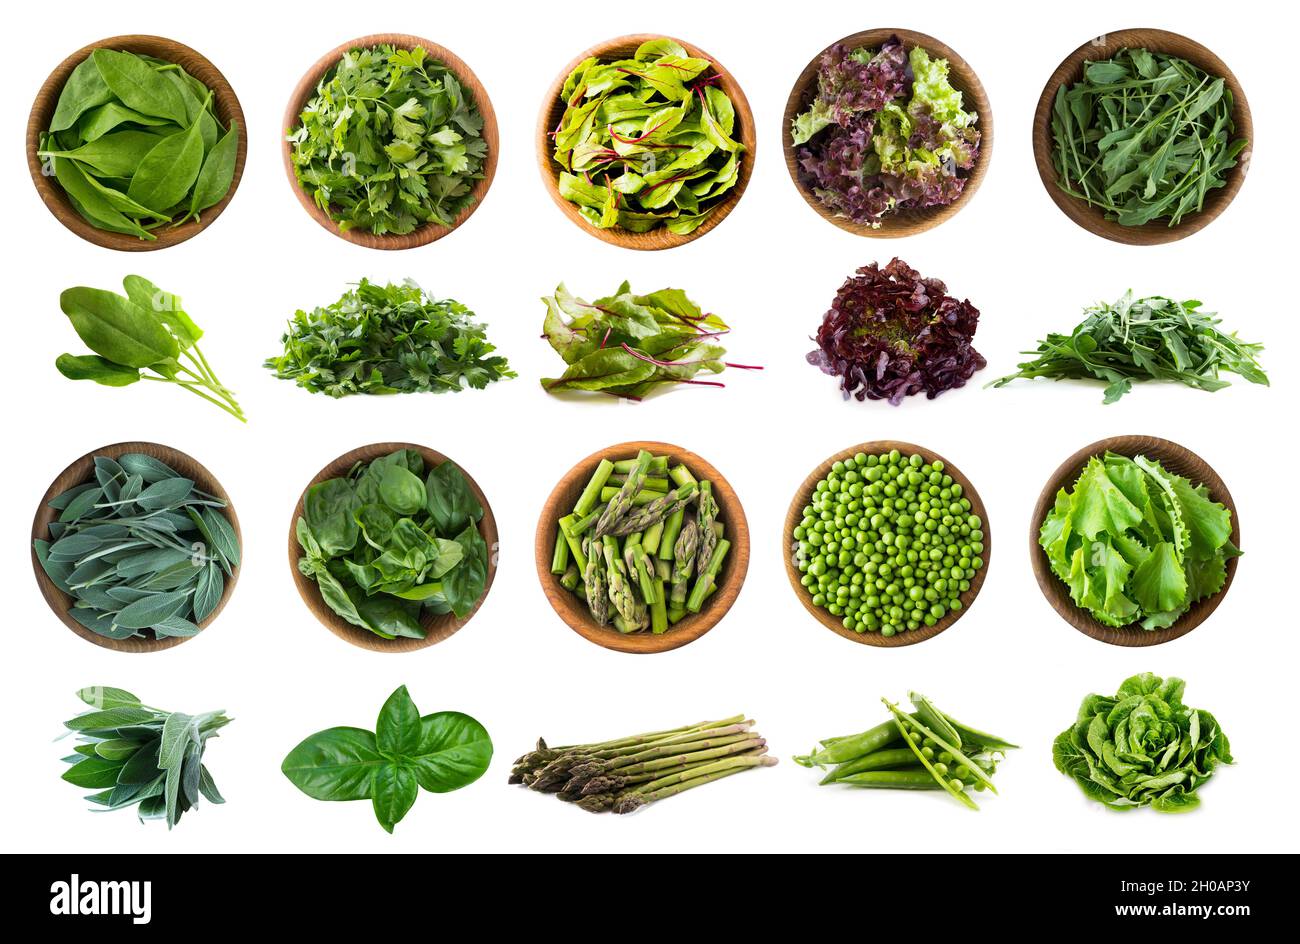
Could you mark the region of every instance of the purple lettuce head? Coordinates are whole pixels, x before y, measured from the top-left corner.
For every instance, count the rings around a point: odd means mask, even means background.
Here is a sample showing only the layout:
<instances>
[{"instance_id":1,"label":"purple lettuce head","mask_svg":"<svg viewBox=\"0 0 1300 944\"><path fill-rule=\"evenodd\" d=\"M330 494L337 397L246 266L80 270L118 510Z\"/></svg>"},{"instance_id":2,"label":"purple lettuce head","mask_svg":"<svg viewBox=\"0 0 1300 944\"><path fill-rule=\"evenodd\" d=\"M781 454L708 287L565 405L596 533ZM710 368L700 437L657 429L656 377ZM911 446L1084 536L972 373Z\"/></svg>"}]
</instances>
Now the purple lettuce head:
<instances>
[{"instance_id":1,"label":"purple lettuce head","mask_svg":"<svg viewBox=\"0 0 1300 944\"><path fill-rule=\"evenodd\" d=\"M885 399L898 406L904 397L924 391L931 400L944 390L960 387L987 362L970 344L978 325L979 311L967 301L959 301L948 295L943 281L926 279L897 257L882 269L875 263L862 267L841 286L815 337L820 347L806 356L809 362L828 374L840 377L844 398Z\"/></svg>"}]
</instances>

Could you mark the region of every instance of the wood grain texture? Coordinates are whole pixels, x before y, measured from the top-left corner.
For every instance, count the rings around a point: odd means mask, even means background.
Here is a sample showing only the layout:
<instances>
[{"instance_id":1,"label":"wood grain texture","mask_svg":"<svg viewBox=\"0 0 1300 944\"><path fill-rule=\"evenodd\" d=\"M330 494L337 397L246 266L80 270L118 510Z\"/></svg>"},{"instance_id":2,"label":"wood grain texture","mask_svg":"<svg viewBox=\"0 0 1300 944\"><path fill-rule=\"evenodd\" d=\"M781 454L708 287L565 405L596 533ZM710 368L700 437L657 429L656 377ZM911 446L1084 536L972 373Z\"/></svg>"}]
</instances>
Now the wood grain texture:
<instances>
[{"instance_id":1,"label":"wood grain texture","mask_svg":"<svg viewBox=\"0 0 1300 944\"><path fill-rule=\"evenodd\" d=\"M484 509L480 525L480 532L489 549L488 572L483 594L468 615L461 620L452 613L442 614L422 613L421 624L426 632L425 639L399 638L389 640L348 622L332 610L323 600L316 582L301 573L297 565L302 552L296 536L296 523L303 514L307 491L314 485L328 479L343 477L358 463L366 463L401 449L415 450L421 454L428 470L452 459L425 446L401 442L382 442L359 447L340 456L323 468L305 487L295 507L289 523L288 540L288 561L295 585L302 600L321 623L337 636L359 647L379 652L402 653L424 649L448 638L469 623L487 598L496 575L499 535L494 515L485 494L466 469L457 462L472 492Z\"/></svg>"},{"instance_id":2,"label":"wood grain texture","mask_svg":"<svg viewBox=\"0 0 1300 944\"><path fill-rule=\"evenodd\" d=\"M799 179L794 145L790 133L791 124L798 115L809 107L817 91L817 73L824 50L811 60L800 74L789 94L780 128L786 167L796 188L807 204L823 218L846 232L873 238L901 238L926 231L949 219L967 204L982 183L992 156L994 138L992 109L988 97L978 76L963 58L946 44L926 34L904 29L880 28L855 33L837 41L851 48L878 47L892 36L897 36L908 50L915 46L925 49L931 56L946 59L949 63L951 85L962 93L965 108L978 114L976 126L981 131L980 150L958 199L951 204L919 209L905 209L890 213L877 228L838 216L821 202Z\"/></svg>"},{"instance_id":3,"label":"wood grain texture","mask_svg":"<svg viewBox=\"0 0 1300 944\"><path fill-rule=\"evenodd\" d=\"M1245 94L1236 78L1223 61L1201 44L1176 33L1158 29L1140 28L1104 34L1083 44L1061 63L1046 83L1036 109L1032 131L1033 149L1040 178L1051 199L1071 220L1092 233L1123 244L1144 246L1174 242L1196 233L1217 218L1236 196L1244 180L1254 142L1253 123ZM1226 178L1225 186L1207 193L1202 211L1185 217L1179 225L1171 228L1165 222L1155 221L1139 226L1126 226L1106 219L1103 211L1065 193L1057 184L1057 174L1052 160L1053 138L1051 120L1056 91L1062 84L1071 85L1081 80L1086 62L1106 60L1124 48L1140 48L1182 58L1214 77L1223 77L1234 98L1232 117L1235 124L1235 136L1244 137L1250 142Z\"/></svg>"},{"instance_id":4,"label":"wood grain texture","mask_svg":"<svg viewBox=\"0 0 1300 944\"><path fill-rule=\"evenodd\" d=\"M116 459L126 453L141 453L155 458L196 483L197 487L224 500L228 504L224 511L233 528L242 553L243 546L242 531L233 503L219 481L194 458L174 448L150 442L125 442L94 449L72 463L59 474L43 495L32 524L31 540L48 539L50 525L59 513L47 505L52 499L73 487L92 480L94 476L94 460L97 455ZM110 650L135 653L162 651L198 637L165 637L157 640L137 637L121 640L110 639L94 633L67 614L74 600L58 588L45 573L33 548L31 554L34 571L40 591L51 609L68 628L83 639ZM225 579L223 593L213 612L198 625L205 630L220 614L229 600L242 569L242 563Z\"/></svg>"},{"instance_id":5,"label":"wood grain texture","mask_svg":"<svg viewBox=\"0 0 1300 944\"><path fill-rule=\"evenodd\" d=\"M1230 511L1233 529L1231 539L1236 547L1241 548L1240 526L1237 510L1227 486L1207 462L1184 446L1154 436L1124 435L1101 440L1081 449L1063 462L1045 485L1035 505L1029 528L1030 554L1035 578L1041 591L1062 618L1089 637L1117 646L1142 647L1158 645L1186 635L1207 619L1227 594L1236 571L1238 558L1228 559L1226 580L1220 592L1197 602L1170 627L1149 631L1136 627L1115 628L1104 625L1073 603L1067 586L1052 571L1046 553L1038 542L1041 524L1054 505L1057 492L1063 488L1072 489L1089 458L1111 452L1132 458L1139 455L1156 460L1167 470L1207 487L1211 499L1221 503Z\"/></svg>"},{"instance_id":6,"label":"wood grain texture","mask_svg":"<svg viewBox=\"0 0 1300 944\"><path fill-rule=\"evenodd\" d=\"M468 65L449 49L422 37L399 33L381 33L360 37L341 44L320 57L301 78L289 99L281 124L281 149L283 166L290 184L300 204L319 225L337 237L367 248L387 250L402 250L426 245L457 231L481 205L493 181L498 163L499 135L497 120L491 100L485 87ZM284 139L286 134L298 125L301 112L315 93L320 80L349 50L387 44L404 49L423 47L430 58L440 61L454 73L462 88L468 92L483 118L482 138L487 146L482 178L474 182L472 189L474 201L457 215L451 229L436 223L426 224L407 234L373 234L369 230L355 229L341 232L338 226L299 184L294 170L291 145Z\"/></svg>"},{"instance_id":7,"label":"wood grain texture","mask_svg":"<svg viewBox=\"0 0 1300 944\"><path fill-rule=\"evenodd\" d=\"M86 46L67 57L47 78L38 92L29 115L26 136L26 149L29 172L43 203L63 225L82 238L98 246L123 251L150 251L166 248L188 240L212 224L233 198L241 179L247 153L247 124L238 99L224 75L208 59L189 47L168 38L146 35L124 35L101 40ZM155 230L156 241L146 241L129 234L110 232L96 228L74 209L63 189L52 176L45 176L41 159L37 156L40 135L48 129L64 85L74 69L99 47L151 56L178 65L213 91L214 112L226 129L233 120L239 123L239 133L234 174L229 191L219 203L201 212L199 221L192 220L173 229L168 223Z\"/></svg>"},{"instance_id":8,"label":"wood grain texture","mask_svg":"<svg viewBox=\"0 0 1300 944\"><path fill-rule=\"evenodd\" d=\"M786 572L792 587L804 608L824 626L844 638L867 645L890 648L907 646L926 641L945 631L969 611L985 581L990 566L992 551L991 525L984 504L970 480L948 460L934 451L906 442L890 440L879 440L860 444L843 450L825 460L806 477L791 501L784 523L783 555ZM792 532L802 519L802 509L808 505L818 482L827 476L835 462L845 460L860 452L870 455L886 454L895 448L904 455L920 454L927 463L938 460L943 463L945 473L962 486L963 496L971 502L971 513L982 518L984 535L984 566L976 571L969 590L959 596L963 607L955 612L949 612L933 626L922 626L918 629L887 637L878 632L856 632L843 626L842 619L813 604L812 595L800 582L802 575L795 561L796 542Z\"/></svg>"},{"instance_id":9,"label":"wood grain texture","mask_svg":"<svg viewBox=\"0 0 1300 944\"><path fill-rule=\"evenodd\" d=\"M650 251L672 248L691 242L716 228L732 211L743 195L752 175L756 152L756 137L753 113L741 87L734 77L716 58L689 42L660 34L647 33L622 36L600 43L576 56L558 75L546 93L539 116L536 131L538 165L548 193L565 216L587 233L607 243L625 248ZM691 57L708 59L714 66L703 75L718 74L718 87L728 95L735 109L739 139L745 150L740 163L737 183L721 202L714 207L705 221L691 233L679 235L660 227L645 233L632 233L621 228L601 229L593 226L582 217L575 205L561 197L558 188L558 175L562 168L553 158L553 145L550 134L560 122L564 109L560 94L566 78L579 63L592 56L607 62L631 57L639 46L648 41L662 38L670 39L685 48Z\"/></svg>"},{"instance_id":10,"label":"wood grain texture","mask_svg":"<svg viewBox=\"0 0 1300 944\"><path fill-rule=\"evenodd\" d=\"M542 509L535 535L535 558L538 576L548 601L564 622L587 640L616 651L640 654L670 651L693 642L713 628L726 614L740 593L748 568L750 556L750 534L744 510L733 488L714 466L696 454L675 445L650 440L616 444L589 455L566 473L551 493ZM591 616L584 600L564 588L550 569L559 519L570 512L601 459L614 461L635 457L641 449L670 457L670 465L684 464L698 480L710 481L731 548L723 563L716 592L705 602L699 614L688 614L662 634L643 632L624 634L611 626L599 626Z\"/></svg>"}]
</instances>

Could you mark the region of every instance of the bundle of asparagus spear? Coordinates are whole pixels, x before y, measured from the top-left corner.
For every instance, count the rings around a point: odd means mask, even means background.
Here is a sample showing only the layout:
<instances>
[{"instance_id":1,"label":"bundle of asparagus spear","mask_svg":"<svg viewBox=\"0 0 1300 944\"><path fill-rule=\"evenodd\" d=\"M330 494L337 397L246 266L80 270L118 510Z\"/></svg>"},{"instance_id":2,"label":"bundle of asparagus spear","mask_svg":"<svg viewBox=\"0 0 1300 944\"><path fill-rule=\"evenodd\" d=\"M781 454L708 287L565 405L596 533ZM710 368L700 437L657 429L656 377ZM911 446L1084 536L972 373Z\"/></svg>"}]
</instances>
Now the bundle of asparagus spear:
<instances>
[{"instance_id":1,"label":"bundle of asparagus spear","mask_svg":"<svg viewBox=\"0 0 1300 944\"><path fill-rule=\"evenodd\" d=\"M571 513L559 519L551 569L565 588L585 598L593 618L601 626L611 624L623 634L648 630L662 634L689 613L697 613L717 588L717 578L730 547L709 480L698 481L683 463L671 467L669 456L656 456L642 449L636 457L615 461L602 458Z\"/></svg>"},{"instance_id":2,"label":"bundle of asparagus spear","mask_svg":"<svg viewBox=\"0 0 1300 944\"><path fill-rule=\"evenodd\" d=\"M979 809L966 790L997 792L991 778L1007 750L1018 747L1001 738L966 726L939 710L926 696L913 692L908 694L915 711L907 713L887 699L881 698L891 714L890 720L859 734L824 739L813 753L793 758L800 766L830 768L820 785L839 784L876 789L943 790L971 809Z\"/></svg>"},{"instance_id":3,"label":"bundle of asparagus spear","mask_svg":"<svg viewBox=\"0 0 1300 944\"><path fill-rule=\"evenodd\" d=\"M540 738L535 749L516 760L508 782L522 784L538 792L551 793L590 812L630 813L647 804L752 768L776 765L777 759L769 755L766 741L753 729L754 721L740 716L591 744L552 747Z\"/></svg>"}]
</instances>

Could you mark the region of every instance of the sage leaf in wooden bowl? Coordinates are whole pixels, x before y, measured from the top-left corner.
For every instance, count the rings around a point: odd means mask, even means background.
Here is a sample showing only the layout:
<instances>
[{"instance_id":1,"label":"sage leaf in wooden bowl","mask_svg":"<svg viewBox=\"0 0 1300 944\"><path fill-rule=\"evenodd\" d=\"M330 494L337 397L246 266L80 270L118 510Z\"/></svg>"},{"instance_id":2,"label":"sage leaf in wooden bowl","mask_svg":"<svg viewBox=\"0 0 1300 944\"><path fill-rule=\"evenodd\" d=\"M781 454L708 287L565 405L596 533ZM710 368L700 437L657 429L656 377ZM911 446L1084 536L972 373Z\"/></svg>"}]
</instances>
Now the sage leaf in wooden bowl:
<instances>
[{"instance_id":1,"label":"sage leaf in wooden bowl","mask_svg":"<svg viewBox=\"0 0 1300 944\"><path fill-rule=\"evenodd\" d=\"M102 447L84 455L61 472L43 496L32 525L32 561L38 585L48 604L64 624L80 637L103 647L123 652L150 652L170 648L198 634L217 618L228 601L240 571L242 540L239 522L228 496L213 474L193 458L173 448L149 442L129 442Z\"/></svg>"}]
</instances>

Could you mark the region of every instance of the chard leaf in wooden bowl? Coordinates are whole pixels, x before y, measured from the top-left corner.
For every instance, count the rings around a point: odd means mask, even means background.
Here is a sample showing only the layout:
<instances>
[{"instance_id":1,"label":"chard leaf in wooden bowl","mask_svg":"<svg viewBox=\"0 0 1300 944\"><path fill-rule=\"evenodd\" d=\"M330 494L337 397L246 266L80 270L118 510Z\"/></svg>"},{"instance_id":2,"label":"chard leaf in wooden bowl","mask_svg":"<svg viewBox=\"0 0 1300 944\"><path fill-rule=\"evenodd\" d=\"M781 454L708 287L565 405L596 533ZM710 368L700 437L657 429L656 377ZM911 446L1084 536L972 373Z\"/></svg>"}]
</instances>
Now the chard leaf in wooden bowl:
<instances>
[{"instance_id":1,"label":"chard leaf in wooden bowl","mask_svg":"<svg viewBox=\"0 0 1300 944\"><path fill-rule=\"evenodd\" d=\"M535 562L546 597L559 616L582 637L610 649L636 654L674 650L700 638L723 618L738 596L747 571L750 551L748 526L741 503L727 480L704 458L674 445L658 442L628 442L604 448L576 464L556 485L543 508L535 536Z\"/></svg>"},{"instance_id":2,"label":"chard leaf in wooden bowl","mask_svg":"<svg viewBox=\"0 0 1300 944\"><path fill-rule=\"evenodd\" d=\"M291 95L284 116L283 162L288 179L305 211L323 228L352 243L374 249L401 250L429 244L458 229L481 204L494 178L498 156L497 120L487 91L467 64L447 48L415 35L385 33L365 36L343 43L326 53L304 75Z\"/></svg>"},{"instance_id":3,"label":"chard leaf in wooden bowl","mask_svg":"<svg viewBox=\"0 0 1300 944\"><path fill-rule=\"evenodd\" d=\"M247 149L246 126L239 100L221 72L198 52L173 40L149 35L125 35L97 41L71 54L51 73L38 92L28 119L26 147L29 170L43 203L64 226L96 246L126 251L161 249L188 240L212 223L228 205L241 179Z\"/></svg>"},{"instance_id":4,"label":"chard leaf in wooden bowl","mask_svg":"<svg viewBox=\"0 0 1300 944\"><path fill-rule=\"evenodd\" d=\"M1030 525L1030 548L1035 577L1044 595L1064 620L1088 636L1114 645L1136 647L1157 645L1190 633L1216 609L1231 585L1240 552L1240 528L1235 506L1225 483L1202 458L1179 444L1152 436L1124 435L1095 442L1066 459L1048 481L1038 499Z\"/></svg>"},{"instance_id":5,"label":"chard leaf in wooden bowl","mask_svg":"<svg viewBox=\"0 0 1300 944\"><path fill-rule=\"evenodd\" d=\"M536 133L539 167L548 192L561 211L577 225L603 241L626 248L652 250L678 247L711 231L736 207L751 177L756 147L754 118L739 82L714 58L689 42L653 34L636 34L605 41L580 54L556 77L543 102Z\"/></svg>"},{"instance_id":6,"label":"chard leaf in wooden bowl","mask_svg":"<svg viewBox=\"0 0 1300 944\"><path fill-rule=\"evenodd\" d=\"M1107 33L1087 41L1065 59L1046 82L1034 116L1033 149L1040 178L1050 197L1071 220L1094 234L1128 245L1155 245L1179 240L1207 226L1231 204L1244 180L1254 133L1250 111L1240 84L1224 62L1210 50L1185 36L1159 29L1130 29Z\"/></svg>"},{"instance_id":7,"label":"chard leaf in wooden bowl","mask_svg":"<svg viewBox=\"0 0 1300 944\"><path fill-rule=\"evenodd\" d=\"M786 103L781 132L786 166L801 196L822 218L855 235L885 238L910 236L941 224L963 208L981 184L993 152L993 118L989 100L976 73L959 54L936 38L912 30L883 28L854 33L829 46L810 61L796 80Z\"/></svg>"},{"instance_id":8,"label":"chard leaf in wooden bowl","mask_svg":"<svg viewBox=\"0 0 1300 944\"><path fill-rule=\"evenodd\" d=\"M359 447L339 457L320 471L302 493L289 525L288 559L299 594L315 616L335 634L356 646L382 652L408 652L434 645L458 631L475 615L491 587L496 571L498 535L495 519L483 491L459 465L428 447L391 441Z\"/></svg>"},{"instance_id":9,"label":"chard leaf in wooden bowl","mask_svg":"<svg viewBox=\"0 0 1300 944\"><path fill-rule=\"evenodd\" d=\"M938 453L909 443L889 440L859 444L828 458L808 475L792 499L784 522L785 566L790 583L801 603L820 623L848 640L880 647L906 646L928 640L949 628L968 611L983 585L991 552L991 534L983 502L969 480Z\"/></svg>"},{"instance_id":10,"label":"chard leaf in wooden bowl","mask_svg":"<svg viewBox=\"0 0 1300 944\"><path fill-rule=\"evenodd\" d=\"M221 613L239 576L242 542L239 522L229 498L215 476L193 458L171 447L145 441L108 445L86 454L64 469L45 492L32 525L33 566L41 593L61 621L79 636L102 647L125 652L150 652L170 648L200 633Z\"/></svg>"}]
</instances>

